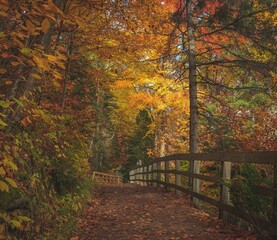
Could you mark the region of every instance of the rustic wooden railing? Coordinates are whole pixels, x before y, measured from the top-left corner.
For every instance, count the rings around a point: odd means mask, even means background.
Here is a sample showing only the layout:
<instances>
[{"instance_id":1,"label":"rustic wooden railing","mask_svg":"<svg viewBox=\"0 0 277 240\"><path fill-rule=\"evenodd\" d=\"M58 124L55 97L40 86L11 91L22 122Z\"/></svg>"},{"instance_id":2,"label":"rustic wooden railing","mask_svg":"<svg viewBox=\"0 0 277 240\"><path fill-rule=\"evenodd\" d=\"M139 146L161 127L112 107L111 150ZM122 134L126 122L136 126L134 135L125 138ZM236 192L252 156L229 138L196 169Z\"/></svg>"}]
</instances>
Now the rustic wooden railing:
<instances>
[{"instance_id":1,"label":"rustic wooden railing","mask_svg":"<svg viewBox=\"0 0 277 240\"><path fill-rule=\"evenodd\" d=\"M110 174L99 172L94 171L93 174L93 179L95 179L101 183L102 184L118 184L122 183L122 177Z\"/></svg>"},{"instance_id":2,"label":"rustic wooden railing","mask_svg":"<svg viewBox=\"0 0 277 240\"><path fill-rule=\"evenodd\" d=\"M275 237L277 236L277 151L273 151L271 152L247 152L219 153L176 154L163 157L153 160L150 164L138 166L130 172L130 182L133 183L149 186L164 186L166 189L173 190L178 194L183 193L190 195L192 197L194 206L199 207L199 199L218 208L220 218L227 220L230 218L230 214L240 218L268 232ZM272 198L272 221L266 221L250 215L238 206L233 206L230 200L230 196L228 184L223 184L231 180L232 176L232 165L234 166L241 163L250 163L268 165L272 168L273 180L273 187L257 186L255 188L255 193ZM213 161L221 165L220 170L220 174L209 175L198 172L181 171L181 165L186 161ZM220 195L219 199L212 198L200 192L200 180L215 183L220 187ZM185 187L182 175L192 179L192 186Z\"/></svg>"}]
</instances>

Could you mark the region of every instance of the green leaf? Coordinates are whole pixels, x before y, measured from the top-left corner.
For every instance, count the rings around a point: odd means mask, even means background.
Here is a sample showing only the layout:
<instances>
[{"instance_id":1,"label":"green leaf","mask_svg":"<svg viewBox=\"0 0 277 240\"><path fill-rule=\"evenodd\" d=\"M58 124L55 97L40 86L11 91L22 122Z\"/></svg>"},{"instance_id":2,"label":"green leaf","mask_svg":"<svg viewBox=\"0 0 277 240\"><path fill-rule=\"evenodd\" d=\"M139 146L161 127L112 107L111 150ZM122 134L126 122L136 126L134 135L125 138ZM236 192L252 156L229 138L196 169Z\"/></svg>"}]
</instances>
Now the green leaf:
<instances>
[{"instance_id":1,"label":"green leaf","mask_svg":"<svg viewBox=\"0 0 277 240\"><path fill-rule=\"evenodd\" d=\"M8 108L9 107L9 103L8 103L4 101L0 100L0 106L4 108Z\"/></svg>"},{"instance_id":2,"label":"green leaf","mask_svg":"<svg viewBox=\"0 0 277 240\"><path fill-rule=\"evenodd\" d=\"M20 51L25 55L30 57L31 55L32 57L32 52L30 48L22 48Z\"/></svg>"},{"instance_id":3,"label":"green leaf","mask_svg":"<svg viewBox=\"0 0 277 240\"><path fill-rule=\"evenodd\" d=\"M5 122L0 119L0 126L5 126L3 127L8 126Z\"/></svg>"},{"instance_id":4,"label":"green leaf","mask_svg":"<svg viewBox=\"0 0 277 240\"><path fill-rule=\"evenodd\" d=\"M13 170L17 171L18 170L18 166L17 168L16 164L12 163L14 162L8 161L5 163L10 166Z\"/></svg>"},{"instance_id":5,"label":"green leaf","mask_svg":"<svg viewBox=\"0 0 277 240\"><path fill-rule=\"evenodd\" d=\"M20 220L27 222L31 220L31 219L25 216L17 216L17 219Z\"/></svg>"},{"instance_id":6,"label":"green leaf","mask_svg":"<svg viewBox=\"0 0 277 240\"><path fill-rule=\"evenodd\" d=\"M12 187L17 188L18 187L16 182L12 179L7 177L6 179L5 177L5 181L7 181Z\"/></svg>"},{"instance_id":7,"label":"green leaf","mask_svg":"<svg viewBox=\"0 0 277 240\"><path fill-rule=\"evenodd\" d=\"M5 182L1 181L0 182L0 191L5 192L3 191L9 192L9 188L7 184Z\"/></svg>"},{"instance_id":8,"label":"green leaf","mask_svg":"<svg viewBox=\"0 0 277 240\"><path fill-rule=\"evenodd\" d=\"M22 48L20 51L23 53L30 53L31 49L29 48Z\"/></svg>"},{"instance_id":9,"label":"green leaf","mask_svg":"<svg viewBox=\"0 0 277 240\"><path fill-rule=\"evenodd\" d=\"M21 227L21 223L19 221L15 220L10 220L10 224L14 227L19 228Z\"/></svg>"},{"instance_id":10,"label":"green leaf","mask_svg":"<svg viewBox=\"0 0 277 240\"><path fill-rule=\"evenodd\" d=\"M19 100L15 98L12 99L16 102L16 103L22 107L24 107L23 103Z\"/></svg>"},{"instance_id":11,"label":"green leaf","mask_svg":"<svg viewBox=\"0 0 277 240\"><path fill-rule=\"evenodd\" d=\"M0 219L3 219L5 222L10 220L10 218L8 214L3 212L4 213L0 213Z\"/></svg>"}]
</instances>

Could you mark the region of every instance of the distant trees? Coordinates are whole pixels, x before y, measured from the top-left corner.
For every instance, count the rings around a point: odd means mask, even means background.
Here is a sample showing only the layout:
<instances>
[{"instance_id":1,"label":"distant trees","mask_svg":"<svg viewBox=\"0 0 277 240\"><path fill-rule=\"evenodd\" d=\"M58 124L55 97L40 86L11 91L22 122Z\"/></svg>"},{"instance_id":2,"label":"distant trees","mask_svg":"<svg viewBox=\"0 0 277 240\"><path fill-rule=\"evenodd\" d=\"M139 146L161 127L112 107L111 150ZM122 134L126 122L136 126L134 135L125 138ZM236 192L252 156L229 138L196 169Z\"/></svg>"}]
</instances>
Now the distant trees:
<instances>
[{"instance_id":1,"label":"distant trees","mask_svg":"<svg viewBox=\"0 0 277 240\"><path fill-rule=\"evenodd\" d=\"M276 92L274 88L274 77L276 70L273 66L276 62L276 49L273 31L274 25L272 21L276 4L271 1L214 1L205 0L201 1L181 1L172 18L176 26L171 34L170 61L179 67L177 78L190 82L190 102L198 95L198 103L199 111L190 110L190 118L199 114L199 148L203 151L221 151L230 149L251 150L250 144L257 141L243 130L248 121L251 122L251 132L262 133L254 127L263 125L258 116L270 114L264 120L271 129L269 134L264 133L267 143L255 149L272 148L274 139L272 137L273 130L272 125L274 121L271 114ZM191 92L194 88L190 81L195 75L198 88L197 94ZM245 134L251 138L250 142L238 140ZM191 133L198 123L191 119ZM239 111L238 106L242 103L242 94L246 103ZM265 102L259 106L261 113L255 106L259 105L257 101ZM195 49L195 53L191 51L191 47ZM194 149L192 142L189 146ZM209 141L209 134L213 136ZM196 106L191 102L191 107ZM190 136L191 141L195 138ZM244 134L239 134L242 130ZM211 141L212 138L217 142Z\"/></svg>"}]
</instances>

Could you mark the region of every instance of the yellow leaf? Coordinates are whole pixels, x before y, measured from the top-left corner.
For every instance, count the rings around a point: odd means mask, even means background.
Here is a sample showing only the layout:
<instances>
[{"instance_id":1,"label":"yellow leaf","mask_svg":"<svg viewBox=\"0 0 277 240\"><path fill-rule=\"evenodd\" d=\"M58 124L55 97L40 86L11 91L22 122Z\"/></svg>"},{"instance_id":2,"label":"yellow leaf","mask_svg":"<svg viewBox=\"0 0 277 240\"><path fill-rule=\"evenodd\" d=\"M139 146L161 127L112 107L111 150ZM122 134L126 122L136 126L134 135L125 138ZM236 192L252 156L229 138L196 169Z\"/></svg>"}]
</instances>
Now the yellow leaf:
<instances>
[{"instance_id":1,"label":"yellow leaf","mask_svg":"<svg viewBox=\"0 0 277 240\"><path fill-rule=\"evenodd\" d=\"M9 192L9 188L7 184L5 182L1 181L0 182L0 191L5 192L3 191Z\"/></svg>"},{"instance_id":2,"label":"yellow leaf","mask_svg":"<svg viewBox=\"0 0 277 240\"><path fill-rule=\"evenodd\" d=\"M17 216L17 219L22 221L27 222L31 220L29 217L23 216Z\"/></svg>"},{"instance_id":3,"label":"yellow leaf","mask_svg":"<svg viewBox=\"0 0 277 240\"><path fill-rule=\"evenodd\" d=\"M113 86L115 88L120 88L118 89L127 88L133 88L133 86L132 82L125 80L119 80L115 82Z\"/></svg>"},{"instance_id":4,"label":"yellow leaf","mask_svg":"<svg viewBox=\"0 0 277 240\"><path fill-rule=\"evenodd\" d=\"M42 32L47 33L47 32L50 27L50 23L48 19L46 18L42 21L41 28Z\"/></svg>"},{"instance_id":5,"label":"yellow leaf","mask_svg":"<svg viewBox=\"0 0 277 240\"><path fill-rule=\"evenodd\" d=\"M109 46L118 46L119 45L117 41L115 40L110 40L103 42L105 43Z\"/></svg>"},{"instance_id":6,"label":"yellow leaf","mask_svg":"<svg viewBox=\"0 0 277 240\"><path fill-rule=\"evenodd\" d=\"M6 174L6 173L3 167L0 167L0 175L2 175L2 176Z\"/></svg>"},{"instance_id":7,"label":"yellow leaf","mask_svg":"<svg viewBox=\"0 0 277 240\"><path fill-rule=\"evenodd\" d=\"M57 57L53 55L45 54L45 55L50 63L56 63L57 61Z\"/></svg>"},{"instance_id":8,"label":"yellow leaf","mask_svg":"<svg viewBox=\"0 0 277 240\"><path fill-rule=\"evenodd\" d=\"M6 127L7 126L8 126L5 122L0 119L0 126Z\"/></svg>"},{"instance_id":9,"label":"yellow leaf","mask_svg":"<svg viewBox=\"0 0 277 240\"><path fill-rule=\"evenodd\" d=\"M34 55L34 60L38 67L43 70L47 71L51 69L49 65L47 60L44 58L39 57L35 56Z\"/></svg>"},{"instance_id":10,"label":"yellow leaf","mask_svg":"<svg viewBox=\"0 0 277 240\"><path fill-rule=\"evenodd\" d=\"M19 221L15 220L10 220L10 224L14 227L19 228L21 227L21 223Z\"/></svg>"},{"instance_id":11,"label":"yellow leaf","mask_svg":"<svg viewBox=\"0 0 277 240\"><path fill-rule=\"evenodd\" d=\"M59 61L56 62L56 63L59 68L60 66L60 68L65 70L66 68L65 64L63 62Z\"/></svg>"},{"instance_id":12,"label":"yellow leaf","mask_svg":"<svg viewBox=\"0 0 277 240\"><path fill-rule=\"evenodd\" d=\"M86 28L86 26L84 22L80 19L76 18L75 20L78 25L82 28Z\"/></svg>"},{"instance_id":13,"label":"yellow leaf","mask_svg":"<svg viewBox=\"0 0 277 240\"><path fill-rule=\"evenodd\" d=\"M7 108L9 107L9 103L5 101L0 100L0 107Z\"/></svg>"},{"instance_id":14,"label":"yellow leaf","mask_svg":"<svg viewBox=\"0 0 277 240\"><path fill-rule=\"evenodd\" d=\"M32 74L30 75L37 79L41 79L41 76L37 74Z\"/></svg>"},{"instance_id":15,"label":"yellow leaf","mask_svg":"<svg viewBox=\"0 0 277 240\"><path fill-rule=\"evenodd\" d=\"M6 163L8 165L14 170L17 171L18 169L16 165L17 164L15 164L12 162L8 160Z\"/></svg>"},{"instance_id":16,"label":"yellow leaf","mask_svg":"<svg viewBox=\"0 0 277 240\"><path fill-rule=\"evenodd\" d=\"M17 186L16 182L12 179L7 177L6 179L5 177L5 181L7 181L12 187L17 188Z\"/></svg>"},{"instance_id":17,"label":"yellow leaf","mask_svg":"<svg viewBox=\"0 0 277 240\"><path fill-rule=\"evenodd\" d=\"M60 73L56 72L53 73L53 74L56 79L63 79L63 77Z\"/></svg>"}]
</instances>

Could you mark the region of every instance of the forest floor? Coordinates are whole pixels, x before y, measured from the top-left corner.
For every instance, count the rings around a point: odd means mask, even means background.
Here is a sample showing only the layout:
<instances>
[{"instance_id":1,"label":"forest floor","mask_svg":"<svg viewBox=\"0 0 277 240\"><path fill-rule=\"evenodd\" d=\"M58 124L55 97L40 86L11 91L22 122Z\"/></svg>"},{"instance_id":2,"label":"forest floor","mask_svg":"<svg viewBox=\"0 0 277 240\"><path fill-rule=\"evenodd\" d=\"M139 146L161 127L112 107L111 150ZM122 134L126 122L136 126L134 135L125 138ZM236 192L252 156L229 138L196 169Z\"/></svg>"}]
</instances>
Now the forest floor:
<instances>
[{"instance_id":1,"label":"forest floor","mask_svg":"<svg viewBox=\"0 0 277 240\"><path fill-rule=\"evenodd\" d=\"M71 240L157 240L161 239L168 240L186 239L205 240L214 240L218 239L227 240L254 240L256 238L248 232L243 232L236 227L231 225L227 225L215 218L213 218L204 212L191 207L187 197L179 197L173 193L162 189L151 187L144 187L136 185L126 184L121 185L113 185L103 186L86 210L85 214L79 221L79 230L75 232Z\"/></svg>"}]
</instances>

